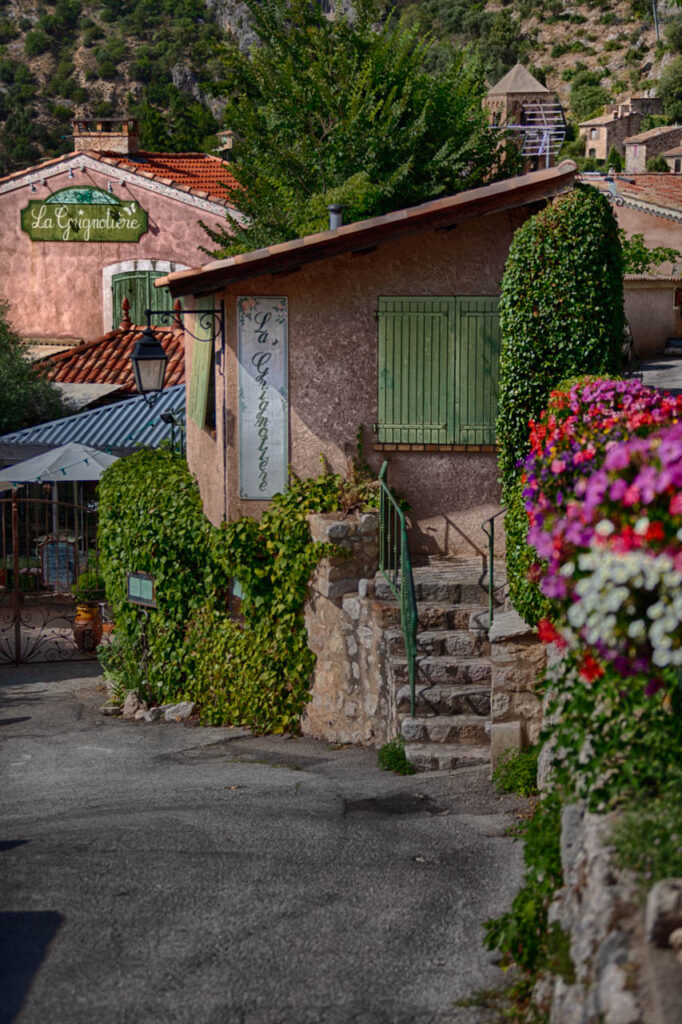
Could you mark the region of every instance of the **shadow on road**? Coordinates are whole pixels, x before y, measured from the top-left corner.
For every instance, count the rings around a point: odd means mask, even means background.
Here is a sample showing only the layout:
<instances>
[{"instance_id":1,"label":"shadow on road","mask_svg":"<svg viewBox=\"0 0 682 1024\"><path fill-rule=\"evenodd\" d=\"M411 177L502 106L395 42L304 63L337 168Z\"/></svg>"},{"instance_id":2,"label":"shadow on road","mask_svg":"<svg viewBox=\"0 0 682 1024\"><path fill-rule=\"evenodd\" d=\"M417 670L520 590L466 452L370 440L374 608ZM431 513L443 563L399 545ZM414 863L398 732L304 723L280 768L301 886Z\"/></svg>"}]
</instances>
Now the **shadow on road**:
<instances>
[{"instance_id":1,"label":"shadow on road","mask_svg":"<svg viewBox=\"0 0 682 1024\"><path fill-rule=\"evenodd\" d=\"M63 915L53 911L33 912L0 912L0 1024L11 1024L19 1014L28 989L64 919Z\"/></svg>"}]
</instances>

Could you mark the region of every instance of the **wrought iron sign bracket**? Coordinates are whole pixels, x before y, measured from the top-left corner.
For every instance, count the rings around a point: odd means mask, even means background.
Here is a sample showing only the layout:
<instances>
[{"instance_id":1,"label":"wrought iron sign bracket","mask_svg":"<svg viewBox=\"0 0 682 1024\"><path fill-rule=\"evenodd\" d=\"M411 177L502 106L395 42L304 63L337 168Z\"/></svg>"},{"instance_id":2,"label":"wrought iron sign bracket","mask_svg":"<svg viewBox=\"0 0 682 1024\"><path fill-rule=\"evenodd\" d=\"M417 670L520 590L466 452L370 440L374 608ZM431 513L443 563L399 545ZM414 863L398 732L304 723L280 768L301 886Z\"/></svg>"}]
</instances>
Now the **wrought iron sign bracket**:
<instances>
[{"instance_id":1,"label":"wrought iron sign bracket","mask_svg":"<svg viewBox=\"0 0 682 1024\"><path fill-rule=\"evenodd\" d=\"M219 308L212 310L184 310L178 301L173 310L154 310L146 309L145 314L147 321L147 328L151 327L151 317L159 317L163 325L167 326L173 323L180 327L195 341L214 344L216 340L220 339L220 347L216 360L216 365L221 376L224 376L224 357L226 340L225 323L225 311L224 300L220 301ZM203 334L197 334L189 329L183 319L188 315L196 317L196 325Z\"/></svg>"}]
</instances>

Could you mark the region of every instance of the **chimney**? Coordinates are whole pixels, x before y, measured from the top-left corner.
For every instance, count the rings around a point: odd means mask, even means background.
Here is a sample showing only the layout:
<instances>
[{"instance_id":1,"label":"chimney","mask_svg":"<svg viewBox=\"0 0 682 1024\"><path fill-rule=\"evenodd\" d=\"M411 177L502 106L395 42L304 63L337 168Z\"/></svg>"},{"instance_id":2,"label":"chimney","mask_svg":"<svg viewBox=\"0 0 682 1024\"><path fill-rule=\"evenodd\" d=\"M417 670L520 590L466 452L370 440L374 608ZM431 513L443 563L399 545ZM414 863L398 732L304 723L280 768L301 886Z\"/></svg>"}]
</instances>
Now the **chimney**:
<instances>
[{"instance_id":1,"label":"chimney","mask_svg":"<svg viewBox=\"0 0 682 1024\"><path fill-rule=\"evenodd\" d=\"M343 223L342 212L344 208L343 204L330 204L327 208L329 212L329 230L334 230L342 226Z\"/></svg>"},{"instance_id":2,"label":"chimney","mask_svg":"<svg viewBox=\"0 0 682 1024\"><path fill-rule=\"evenodd\" d=\"M134 119L118 118L114 119L75 119L73 125L74 151L92 151L104 153L115 153L125 155L135 155L139 149L138 121Z\"/></svg>"}]
</instances>

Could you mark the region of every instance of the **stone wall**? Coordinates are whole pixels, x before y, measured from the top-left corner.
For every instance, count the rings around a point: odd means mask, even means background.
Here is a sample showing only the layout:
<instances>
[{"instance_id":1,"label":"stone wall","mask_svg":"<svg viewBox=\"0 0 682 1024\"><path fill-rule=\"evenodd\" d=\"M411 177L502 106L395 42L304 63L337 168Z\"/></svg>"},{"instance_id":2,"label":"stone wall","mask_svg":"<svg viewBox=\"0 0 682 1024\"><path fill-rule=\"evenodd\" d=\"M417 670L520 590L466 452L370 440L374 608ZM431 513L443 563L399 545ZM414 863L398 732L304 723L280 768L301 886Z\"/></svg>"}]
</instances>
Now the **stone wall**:
<instances>
[{"instance_id":1,"label":"stone wall","mask_svg":"<svg viewBox=\"0 0 682 1024\"><path fill-rule=\"evenodd\" d=\"M347 550L349 556L326 559L320 564L311 584L305 614L309 645L316 655L317 661L312 687L312 699L301 722L302 734L332 742L378 746L393 738L398 732L397 712L384 629L385 613L382 605L373 599L373 579L378 567L378 517L376 512L346 516L340 513L310 515L309 520L313 540L332 542Z\"/></svg>"},{"instance_id":2,"label":"stone wall","mask_svg":"<svg viewBox=\"0 0 682 1024\"><path fill-rule=\"evenodd\" d=\"M546 667L546 649L538 639L536 630L528 626L515 611L497 614L489 631L491 646L491 760L493 770L506 749L519 749L537 742L542 720L542 703L536 692L536 682Z\"/></svg>"}]
</instances>

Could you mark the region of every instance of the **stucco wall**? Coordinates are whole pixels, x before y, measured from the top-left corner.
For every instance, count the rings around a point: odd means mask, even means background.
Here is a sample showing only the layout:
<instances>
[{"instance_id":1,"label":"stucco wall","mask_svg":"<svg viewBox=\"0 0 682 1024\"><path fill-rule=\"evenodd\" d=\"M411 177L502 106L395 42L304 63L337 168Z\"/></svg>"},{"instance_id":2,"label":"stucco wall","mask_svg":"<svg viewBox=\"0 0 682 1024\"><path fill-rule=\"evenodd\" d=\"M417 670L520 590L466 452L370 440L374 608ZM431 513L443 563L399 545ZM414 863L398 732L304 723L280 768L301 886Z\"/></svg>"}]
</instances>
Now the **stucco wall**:
<instances>
[{"instance_id":1,"label":"stucco wall","mask_svg":"<svg viewBox=\"0 0 682 1024\"><path fill-rule=\"evenodd\" d=\"M374 450L373 424L377 418L377 324L374 316L379 296L498 295L511 237L526 215L522 210L512 210L459 225L452 231L433 231L383 245L374 251L333 257L281 276L268 275L229 287L222 295L226 304L227 344L224 378L218 377L218 420L225 395L224 423L218 422L215 442L191 423L188 427L189 465L199 480L206 513L214 522L243 515L260 515L266 503L240 499L238 484L238 416L237 295L288 297L289 377L289 459L294 472L301 477L319 475L321 454L332 471L343 472L356 449L357 430L363 426L366 458L376 473L385 457L389 463L389 482L409 501L415 530L414 545L423 552L481 553L487 544L479 522L499 508L500 495L495 452L388 452ZM226 468L223 463L223 439L226 444Z\"/></svg>"},{"instance_id":2,"label":"stucco wall","mask_svg":"<svg viewBox=\"0 0 682 1024\"><path fill-rule=\"evenodd\" d=\"M625 285L625 312L633 333L635 355L641 358L664 350L668 338L682 337L682 319L679 306L674 306L675 291L681 286L673 282L640 280L626 280Z\"/></svg>"},{"instance_id":3,"label":"stucco wall","mask_svg":"<svg viewBox=\"0 0 682 1024\"><path fill-rule=\"evenodd\" d=\"M22 336L91 339L111 329L111 323L104 317L103 270L111 265L138 259L166 261L161 270L176 269L205 262L206 258L200 247L209 244L209 238L198 222L203 219L209 226L218 226L219 218L195 206L167 197L135 183L122 184L116 177L87 168L83 173L74 165L74 179L69 179L68 170L45 179L46 185L36 181L34 193L27 182L0 195L0 233L2 237L3 273L0 277L0 299L9 301L12 322ZM20 212L32 200L40 199L63 188L81 185L96 186L106 191L108 182L113 182L115 194L122 199L134 199L147 211L149 228L138 242L56 242L34 241L21 229Z\"/></svg>"}]
</instances>

